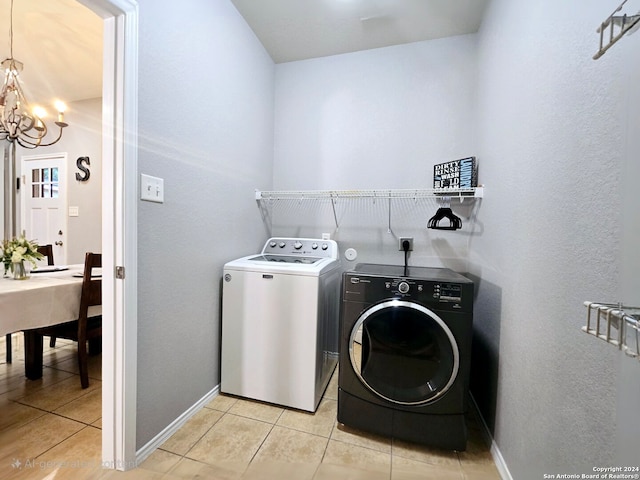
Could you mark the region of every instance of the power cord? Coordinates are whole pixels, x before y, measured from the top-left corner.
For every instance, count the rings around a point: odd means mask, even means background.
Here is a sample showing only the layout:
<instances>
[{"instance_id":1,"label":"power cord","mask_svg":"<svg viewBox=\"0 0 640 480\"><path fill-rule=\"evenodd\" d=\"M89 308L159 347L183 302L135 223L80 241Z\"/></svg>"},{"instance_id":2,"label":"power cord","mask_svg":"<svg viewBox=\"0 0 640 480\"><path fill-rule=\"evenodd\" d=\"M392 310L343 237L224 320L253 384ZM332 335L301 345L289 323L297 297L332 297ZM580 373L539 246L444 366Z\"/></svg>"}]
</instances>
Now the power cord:
<instances>
[{"instance_id":1,"label":"power cord","mask_svg":"<svg viewBox=\"0 0 640 480\"><path fill-rule=\"evenodd\" d=\"M404 253L404 277L408 276L408 254L410 247L410 242L407 240L402 241L402 245Z\"/></svg>"}]
</instances>

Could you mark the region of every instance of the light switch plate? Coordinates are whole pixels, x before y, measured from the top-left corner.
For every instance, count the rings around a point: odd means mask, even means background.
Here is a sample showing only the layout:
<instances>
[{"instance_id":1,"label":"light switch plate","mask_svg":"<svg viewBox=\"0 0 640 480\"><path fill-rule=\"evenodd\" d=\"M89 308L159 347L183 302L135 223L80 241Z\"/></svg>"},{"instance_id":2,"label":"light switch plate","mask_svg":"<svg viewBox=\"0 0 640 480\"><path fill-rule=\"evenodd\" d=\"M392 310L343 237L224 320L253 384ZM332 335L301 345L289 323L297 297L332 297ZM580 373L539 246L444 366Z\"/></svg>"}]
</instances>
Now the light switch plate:
<instances>
[{"instance_id":1,"label":"light switch plate","mask_svg":"<svg viewBox=\"0 0 640 480\"><path fill-rule=\"evenodd\" d=\"M164 203L164 182L162 178L155 177L141 173L140 182L140 200L160 203Z\"/></svg>"},{"instance_id":2,"label":"light switch plate","mask_svg":"<svg viewBox=\"0 0 640 480\"><path fill-rule=\"evenodd\" d=\"M69 206L68 209L68 216L71 217L78 217L79 215L79 207L77 206Z\"/></svg>"}]
</instances>

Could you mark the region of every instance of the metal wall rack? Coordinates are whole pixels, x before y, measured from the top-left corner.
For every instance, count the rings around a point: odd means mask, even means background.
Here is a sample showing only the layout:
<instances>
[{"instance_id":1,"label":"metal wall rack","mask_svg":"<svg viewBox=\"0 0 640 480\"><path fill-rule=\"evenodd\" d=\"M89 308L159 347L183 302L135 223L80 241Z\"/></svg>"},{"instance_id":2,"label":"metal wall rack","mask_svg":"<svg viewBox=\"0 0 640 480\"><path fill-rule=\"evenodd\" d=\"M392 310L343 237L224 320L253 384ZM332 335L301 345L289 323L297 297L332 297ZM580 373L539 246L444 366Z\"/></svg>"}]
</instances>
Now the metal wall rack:
<instances>
[{"instance_id":1,"label":"metal wall rack","mask_svg":"<svg viewBox=\"0 0 640 480\"><path fill-rule=\"evenodd\" d=\"M640 360L640 307L632 307L619 304L588 302L583 302L587 309L587 321L586 326L582 327L582 331L616 346L630 356Z\"/></svg>"},{"instance_id":2,"label":"metal wall rack","mask_svg":"<svg viewBox=\"0 0 640 480\"><path fill-rule=\"evenodd\" d=\"M431 198L440 198L446 196L453 198L458 198L462 201L466 198L482 198L484 195L484 186L465 189L455 189L451 188L437 189L382 189L360 190L309 190L287 191L265 191L255 190L255 197L257 201L264 200L273 200L296 199L300 200L311 199L365 198L388 199L400 198L404 199Z\"/></svg>"},{"instance_id":3,"label":"metal wall rack","mask_svg":"<svg viewBox=\"0 0 640 480\"><path fill-rule=\"evenodd\" d=\"M611 47L635 26L640 22L640 13L633 15L615 15L620 12L627 0L624 0L617 8L596 30L600 35L599 49L593 57L594 61L599 58ZM605 33L608 29L608 35Z\"/></svg>"},{"instance_id":4,"label":"metal wall rack","mask_svg":"<svg viewBox=\"0 0 640 480\"><path fill-rule=\"evenodd\" d=\"M484 198L484 186L465 189L444 188L440 189L379 189L357 190L317 190L255 191L255 198L258 203L266 201L271 203L280 200L296 200L301 201L308 200L329 199L331 202L336 229L339 228L339 224L336 211L336 201L340 199L379 199L388 201L388 232L391 232L391 203L393 199L415 199L432 198L444 202L449 202L456 197L461 203L468 199Z\"/></svg>"}]
</instances>

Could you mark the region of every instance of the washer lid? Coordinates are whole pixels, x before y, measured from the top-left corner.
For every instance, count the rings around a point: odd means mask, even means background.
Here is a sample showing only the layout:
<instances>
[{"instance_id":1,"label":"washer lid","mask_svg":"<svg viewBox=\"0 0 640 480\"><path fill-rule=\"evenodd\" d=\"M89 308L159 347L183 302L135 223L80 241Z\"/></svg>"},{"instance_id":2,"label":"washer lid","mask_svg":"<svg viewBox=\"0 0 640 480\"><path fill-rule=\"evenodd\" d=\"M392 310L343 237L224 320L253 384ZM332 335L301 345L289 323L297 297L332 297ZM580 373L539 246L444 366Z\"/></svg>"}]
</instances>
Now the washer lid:
<instances>
[{"instance_id":1,"label":"washer lid","mask_svg":"<svg viewBox=\"0 0 640 480\"><path fill-rule=\"evenodd\" d=\"M263 273L314 276L318 276L340 267L340 261L332 258L298 257L294 257L286 256L290 261L273 261L265 260L265 255L251 255L228 262L224 267L224 271L231 270ZM300 262L305 258L312 260L311 262Z\"/></svg>"},{"instance_id":2,"label":"washer lid","mask_svg":"<svg viewBox=\"0 0 640 480\"><path fill-rule=\"evenodd\" d=\"M260 255L254 256L248 259L248 261L259 262L278 262L282 263L303 264L311 265L317 263L322 260L322 258L316 257L302 257L282 255L270 255Z\"/></svg>"}]
</instances>

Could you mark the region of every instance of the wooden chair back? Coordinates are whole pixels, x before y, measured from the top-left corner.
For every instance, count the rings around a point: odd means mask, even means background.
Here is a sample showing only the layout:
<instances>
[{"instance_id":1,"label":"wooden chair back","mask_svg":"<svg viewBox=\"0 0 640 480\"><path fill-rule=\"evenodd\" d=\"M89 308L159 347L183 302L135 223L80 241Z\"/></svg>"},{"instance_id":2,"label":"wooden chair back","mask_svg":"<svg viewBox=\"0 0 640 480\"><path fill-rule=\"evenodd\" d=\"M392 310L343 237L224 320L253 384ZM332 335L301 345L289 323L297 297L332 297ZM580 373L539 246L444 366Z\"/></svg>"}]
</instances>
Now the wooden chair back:
<instances>
[{"instance_id":1,"label":"wooden chair back","mask_svg":"<svg viewBox=\"0 0 640 480\"><path fill-rule=\"evenodd\" d=\"M46 245L41 245L37 247L37 251L44 256L47 260L47 265L51 266L54 265L53 246L52 244L48 244Z\"/></svg>"},{"instance_id":2,"label":"wooden chair back","mask_svg":"<svg viewBox=\"0 0 640 480\"><path fill-rule=\"evenodd\" d=\"M83 317L86 323L89 307L94 306L102 305L102 284L101 277L94 276L93 268L102 268L101 254L95 253L87 252L85 256L85 264L84 269L80 303L80 308L78 318L81 324Z\"/></svg>"},{"instance_id":3,"label":"wooden chair back","mask_svg":"<svg viewBox=\"0 0 640 480\"><path fill-rule=\"evenodd\" d=\"M77 320L60 324L30 330L25 332L38 347L39 353L38 363L42 365L42 336L45 335L54 338L63 338L72 340L77 342L78 363L82 388L87 388L89 384L87 343L92 354L101 353L102 315L89 316L89 307L102 305L102 283L101 276L95 276L94 269L102 267L102 254L88 252L85 256L83 279L81 288L80 305Z\"/></svg>"}]
</instances>

